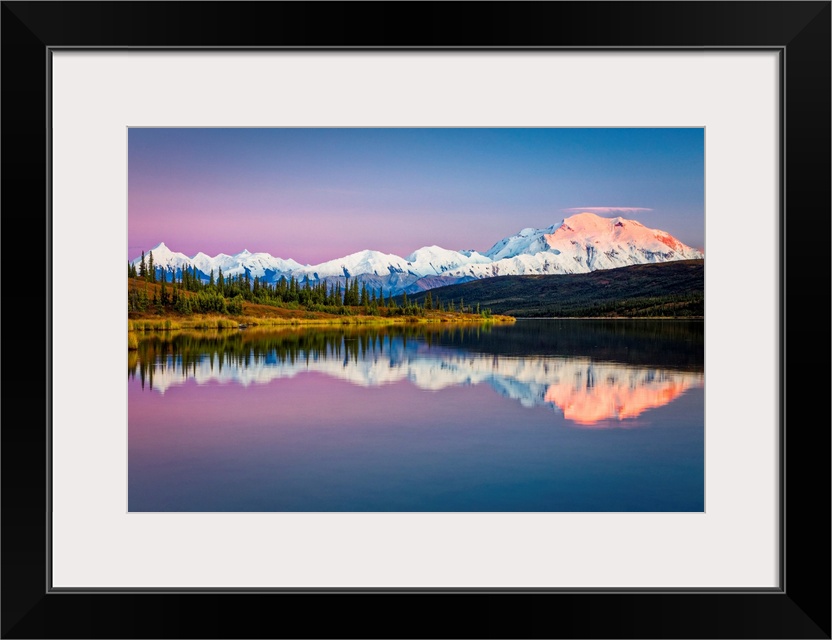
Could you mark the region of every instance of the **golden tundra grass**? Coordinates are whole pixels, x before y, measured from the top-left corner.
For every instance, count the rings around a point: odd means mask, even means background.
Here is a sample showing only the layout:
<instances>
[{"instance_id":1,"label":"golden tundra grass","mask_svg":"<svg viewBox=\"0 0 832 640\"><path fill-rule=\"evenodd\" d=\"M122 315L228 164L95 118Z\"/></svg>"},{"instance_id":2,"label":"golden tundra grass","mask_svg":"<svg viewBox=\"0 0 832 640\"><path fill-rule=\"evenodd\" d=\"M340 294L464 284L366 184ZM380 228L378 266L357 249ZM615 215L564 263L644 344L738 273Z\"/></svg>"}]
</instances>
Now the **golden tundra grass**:
<instances>
[{"instance_id":1,"label":"golden tundra grass","mask_svg":"<svg viewBox=\"0 0 832 640\"><path fill-rule=\"evenodd\" d=\"M247 328L240 334L243 340L255 339L259 336L302 333L309 331L318 331L337 330L341 326L353 336L385 326L420 324L420 330L432 333L466 328L481 327L485 330L500 322L500 316L486 320L478 316L471 316L467 322L461 314L449 317L442 317L427 318L399 317L394 319L363 316L341 318L337 321L327 320L307 320L289 319L238 317L240 324ZM167 340L176 335L192 335L202 339L219 338L239 326L236 322L220 317L192 318L183 322L181 329L166 332L162 339ZM130 349L137 349L139 341L154 339L149 331L140 333L133 330L128 335L129 345L136 344ZM137 321L133 320L127 325L135 327ZM130 350L130 356L135 355L137 351ZM507 317L509 322L513 322L515 318Z\"/></svg>"},{"instance_id":2,"label":"golden tundra grass","mask_svg":"<svg viewBox=\"0 0 832 640\"><path fill-rule=\"evenodd\" d=\"M250 316L236 316L232 319L218 316L202 316L182 317L174 319L160 318L132 319L128 321L128 332L165 331L187 329L231 329L243 326L296 326L369 325L385 325L419 323L475 323L479 324L513 322L514 318L503 316L495 316L486 319L472 314L447 314L443 313L426 317L412 316L398 316L390 317L355 315L351 316L337 316L333 315L322 317L311 316L302 317L268 316L264 317Z\"/></svg>"},{"instance_id":3,"label":"golden tundra grass","mask_svg":"<svg viewBox=\"0 0 832 640\"><path fill-rule=\"evenodd\" d=\"M183 328L182 323L177 320L173 320L169 318L152 318L150 319L137 319L128 321L128 331L156 331L175 330Z\"/></svg>"}]
</instances>

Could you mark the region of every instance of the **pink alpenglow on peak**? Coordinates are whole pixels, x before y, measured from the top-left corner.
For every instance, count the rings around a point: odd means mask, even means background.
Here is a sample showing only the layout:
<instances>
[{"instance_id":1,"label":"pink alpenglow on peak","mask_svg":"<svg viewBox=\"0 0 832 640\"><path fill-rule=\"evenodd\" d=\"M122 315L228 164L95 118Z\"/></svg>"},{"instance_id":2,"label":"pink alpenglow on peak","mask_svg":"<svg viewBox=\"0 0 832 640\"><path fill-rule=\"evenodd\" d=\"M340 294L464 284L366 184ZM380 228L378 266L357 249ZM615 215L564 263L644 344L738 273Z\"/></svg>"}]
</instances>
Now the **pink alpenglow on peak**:
<instances>
[{"instance_id":1,"label":"pink alpenglow on peak","mask_svg":"<svg viewBox=\"0 0 832 640\"><path fill-rule=\"evenodd\" d=\"M247 249L234 255L221 253L213 257L200 252L191 258L172 251L162 242L153 249L154 265L175 272L185 267L198 269L206 277L213 271L233 276L247 272L265 282L275 282L283 278L315 282L358 277L374 290L382 290L385 295L416 292L449 284L506 275L570 274L642 264L705 258L702 252L686 245L666 231L648 228L638 221L622 217L605 218L590 212L582 212L563 219L561 223L543 229L523 228L517 234L502 239L485 252L449 250L435 245L421 247L405 257L374 250L364 250L314 265L302 265L294 260L274 257L267 253L251 253ZM140 257L136 257L133 264L138 264Z\"/></svg>"},{"instance_id":2,"label":"pink alpenglow on peak","mask_svg":"<svg viewBox=\"0 0 832 640\"><path fill-rule=\"evenodd\" d=\"M565 219L554 233L544 235L551 249L561 249L564 242L580 241L584 243L624 245L658 253L666 253L669 249L682 257L676 259L698 259L703 257L702 253L684 244L665 231L647 228L640 222L622 217L604 218L589 212L584 212Z\"/></svg>"},{"instance_id":3,"label":"pink alpenglow on peak","mask_svg":"<svg viewBox=\"0 0 832 640\"><path fill-rule=\"evenodd\" d=\"M578 273L643 263L687 259L700 259L704 257L701 252L684 244L666 232L656 229L649 229L637 221L621 217L606 218L587 211L566 218L559 224L543 229L523 229L515 235L504 239L493 246L486 254L495 261L527 255L553 254L555 258L545 257L550 262L560 266L554 271L568 273Z\"/></svg>"}]
</instances>

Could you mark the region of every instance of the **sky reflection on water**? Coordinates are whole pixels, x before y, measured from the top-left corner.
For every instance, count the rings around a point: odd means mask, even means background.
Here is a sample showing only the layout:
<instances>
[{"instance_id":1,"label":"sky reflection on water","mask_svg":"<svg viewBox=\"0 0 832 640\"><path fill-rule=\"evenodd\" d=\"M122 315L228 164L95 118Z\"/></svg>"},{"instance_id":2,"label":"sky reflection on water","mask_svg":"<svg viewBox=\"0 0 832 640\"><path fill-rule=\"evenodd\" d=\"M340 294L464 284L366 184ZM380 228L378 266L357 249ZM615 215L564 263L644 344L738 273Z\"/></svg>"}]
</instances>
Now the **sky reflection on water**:
<instances>
[{"instance_id":1,"label":"sky reflection on water","mask_svg":"<svg viewBox=\"0 0 832 640\"><path fill-rule=\"evenodd\" d=\"M704 500L704 368L686 351L701 349L701 324L681 329L639 327L614 344L644 341L646 349L625 350L627 363L594 359L582 342L605 344L607 330L602 325L568 326L566 341L555 323L529 321L490 330L341 330L151 337L129 361L129 510L134 511L702 511ZM667 361L667 340L686 354L679 368Z\"/></svg>"}]
</instances>

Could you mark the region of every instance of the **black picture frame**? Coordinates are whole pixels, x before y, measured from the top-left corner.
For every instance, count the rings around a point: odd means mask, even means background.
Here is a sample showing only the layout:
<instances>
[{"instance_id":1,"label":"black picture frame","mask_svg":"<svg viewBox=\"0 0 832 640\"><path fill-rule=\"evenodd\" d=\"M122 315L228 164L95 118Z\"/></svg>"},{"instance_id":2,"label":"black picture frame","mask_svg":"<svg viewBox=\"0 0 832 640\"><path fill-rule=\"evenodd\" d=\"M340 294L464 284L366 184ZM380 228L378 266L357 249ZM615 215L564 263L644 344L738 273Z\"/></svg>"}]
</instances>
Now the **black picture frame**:
<instances>
[{"instance_id":1,"label":"black picture frame","mask_svg":"<svg viewBox=\"0 0 832 640\"><path fill-rule=\"evenodd\" d=\"M2 2L2 220L3 306L2 469L1 624L2 638L370 637L769 638L830 638L830 380L828 363L830 314L830 2L658 2L369 3L219 2ZM234 592L219 590L171 592L56 592L49 587L48 534L50 522L49 459L50 392L49 305L49 89L50 51L63 48L408 48L523 49L527 48L690 49L766 49L779 51L781 66L781 296L781 552L780 587L772 590L575 591L515 590L447 591L429 590ZM321 614L310 617L300 605L318 607ZM380 622L391 617L399 624L393 629ZM32 261L33 248L46 258ZM25 259L26 277L17 276Z\"/></svg>"}]
</instances>

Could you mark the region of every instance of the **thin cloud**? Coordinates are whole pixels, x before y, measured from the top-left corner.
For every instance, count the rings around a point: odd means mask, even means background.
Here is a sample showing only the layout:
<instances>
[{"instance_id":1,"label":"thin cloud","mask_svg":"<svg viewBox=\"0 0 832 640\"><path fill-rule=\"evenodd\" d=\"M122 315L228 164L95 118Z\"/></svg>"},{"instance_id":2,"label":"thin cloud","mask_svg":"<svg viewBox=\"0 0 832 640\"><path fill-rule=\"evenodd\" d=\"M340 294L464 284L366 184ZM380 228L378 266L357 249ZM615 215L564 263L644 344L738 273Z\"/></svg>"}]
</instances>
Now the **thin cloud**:
<instances>
[{"instance_id":1,"label":"thin cloud","mask_svg":"<svg viewBox=\"0 0 832 640\"><path fill-rule=\"evenodd\" d=\"M599 214L616 214L637 213L650 212L654 209L641 207L578 207L563 209L564 212L571 213L576 213L589 212Z\"/></svg>"}]
</instances>

